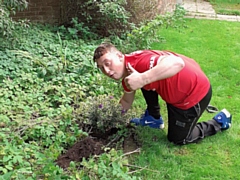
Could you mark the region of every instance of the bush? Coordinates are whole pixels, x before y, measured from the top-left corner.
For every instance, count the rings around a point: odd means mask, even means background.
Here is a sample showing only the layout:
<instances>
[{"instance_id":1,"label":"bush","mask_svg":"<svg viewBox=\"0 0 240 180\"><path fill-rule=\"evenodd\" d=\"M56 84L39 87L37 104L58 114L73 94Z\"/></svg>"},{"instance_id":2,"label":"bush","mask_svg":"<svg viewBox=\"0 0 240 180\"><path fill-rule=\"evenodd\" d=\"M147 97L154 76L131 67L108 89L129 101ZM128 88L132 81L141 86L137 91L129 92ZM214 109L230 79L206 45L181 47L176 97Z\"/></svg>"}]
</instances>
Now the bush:
<instances>
[{"instance_id":1,"label":"bush","mask_svg":"<svg viewBox=\"0 0 240 180\"><path fill-rule=\"evenodd\" d=\"M10 14L15 14L17 10L18 11L26 9L28 4L26 0L2 0L4 1L0 1L0 36L11 37L15 28L16 24L18 24L19 23L15 22L11 19Z\"/></svg>"},{"instance_id":2,"label":"bush","mask_svg":"<svg viewBox=\"0 0 240 180\"><path fill-rule=\"evenodd\" d=\"M83 126L85 125L83 124L88 124L91 128L104 132L109 130L113 128L121 128L125 127L127 123L128 123L130 118L129 113L125 114L125 113L119 103L119 99L114 98L113 96L104 95L101 95L93 97L88 97L85 102L80 102L79 107L75 112L76 114L75 118L82 122Z\"/></svg>"}]
</instances>

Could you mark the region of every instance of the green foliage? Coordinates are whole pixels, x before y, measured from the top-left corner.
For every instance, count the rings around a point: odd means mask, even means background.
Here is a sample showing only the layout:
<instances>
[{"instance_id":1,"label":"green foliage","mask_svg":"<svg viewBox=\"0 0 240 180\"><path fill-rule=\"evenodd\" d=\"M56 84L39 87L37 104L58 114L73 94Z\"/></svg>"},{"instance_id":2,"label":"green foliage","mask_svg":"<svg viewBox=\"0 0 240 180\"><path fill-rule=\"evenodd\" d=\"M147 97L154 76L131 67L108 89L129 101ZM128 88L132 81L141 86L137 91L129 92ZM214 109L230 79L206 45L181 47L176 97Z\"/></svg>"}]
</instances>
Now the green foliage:
<instances>
[{"instance_id":1,"label":"green foliage","mask_svg":"<svg viewBox=\"0 0 240 180\"><path fill-rule=\"evenodd\" d=\"M91 32L89 27L84 24L83 22L79 22L78 18L76 17L74 18L72 18L71 25L72 26L68 27L63 26L59 27L59 31L61 34L61 38L68 39L83 39L81 40L97 39L97 35L95 33Z\"/></svg>"},{"instance_id":2,"label":"green foliage","mask_svg":"<svg viewBox=\"0 0 240 180\"><path fill-rule=\"evenodd\" d=\"M64 177L64 173L62 169L55 166L54 162L64 149L71 145L79 139L88 135L80 129L75 117L76 113L75 107L88 96L107 93L113 90L102 88L105 86L117 86L116 82L106 80L98 71L92 63L92 54L95 46L87 43L80 39L69 41L62 39L61 33L57 33L56 27L30 25L28 30L21 26L17 25L14 33L18 34L16 41L10 41L4 38L1 39L0 58L0 82L1 86L0 93L0 117L1 121L0 126L1 130L0 135L0 179L24 179L22 178L36 179L43 178L60 179Z\"/></svg>"},{"instance_id":3,"label":"green foliage","mask_svg":"<svg viewBox=\"0 0 240 180\"><path fill-rule=\"evenodd\" d=\"M76 1L76 5L79 9L77 15L75 12L75 16L82 20L80 22L85 24L91 31L96 33L104 37L115 36L121 37L123 35L127 32L132 30L142 22L154 19L159 13L159 1L157 0L146 1L142 0L137 0L133 1L129 0L98 0L100 1L91 0L85 1L81 0Z\"/></svg>"},{"instance_id":4,"label":"green foliage","mask_svg":"<svg viewBox=\"0 0 240 180\"><path fill-rule=\"evenodd\" d=\"M98 157L93 157L89 159L91 160L86 161L85 159L80 163L83 167L81 171L79 172L76 171L76 166L73 162L71 165L71 168L69 169L73 169L75 173L76 172L77 172L75 175L76 179L81 179L88 180L92 179L101 180L115 179L116 180L134 180L141 179L131 175L129 172L130 170L128 166L129 165L128 160L126 157L119 152L114 149L112 149L107 153L102 154Z\"/></svg>"},{"instance_id":5,"label":"green foliage","mask_svg":"<svg viewBox=\"0 0 240 180\"><path fill-rule=\"evenodd\" d=\"M43 149L39 149L38 144L24 143L18 145L15 143L11 143L5 142L6 147L1 148L0 157L0 165L1 163L0 172L0 179L10 180L11 179L22 179L26 178L30 180L36 179L47 178L51 177L54 179L59 179L59 177L64 177L62 169L58 167L53 163L54 159L46 153L39 152ZM52 149L51 152L47 150L48 153L52 153L55 149Z\"/></svg>"},{"instance_id":6,"label":"green foliage","mask_svg":"<svg viewBox=\"0 0 240 180\"><path fill-rule=\"evenodd\" d=\"M72 20L73 27L56 27L28 24L14 24L14 29L12 39L0 36L1 43L0 52L0 82L1 86L0 93L0 117L1 121L0 126L0 179L76 179L80 177L86 178L94 176L113 179L137 179L127 174L129 170L126 165L126 159L121 159L116 151L111 151L110 156L107 152L102 157L97 160L84 161L84 171L79 171L72 169L73 174L69 174L56 166L54 162L61 153L75 142L88 135L84 130L85 125L102 131L106 131L113 127L122 128L130 118L130 114L122 115L121 108L117 99L109 97L112 93L116 98L121 94L120 82L115 82L102 75L93 63L92 58L93 51L100 42L90 39L96 36L83 23L79 23L77 17ZM119 6L126 1L101 1L102 4L108 6L108 11L98 4L102 14L109 16L107 20L98 22L104 25L103 22L110 21L109 27L120 29L118 26L113 26L114 19L120 19L116 22L126 26L125 21L127 17L123 9ZM151 28L159 28L159 24L164 23L157 20L148 23L148 27L144 27L137 29L135 35L136 39L132 37L128 39L123 36L114 37L127 47L143 47L152 41L139 42L136 38L142 38L147 35L155 35ZM95 168L91 169L93 165L96 161L98 172ZM140 43L140 46L135 46L134 43ZM121 135L124 135L125 131L120 131ZM109 34L116 34L112 30ZM92 1L87 1L90 3L96 3ZM91 172L89 175L85 172ZM116 160L117 155L119 159Z\"/></svg>"},{"instance_id":7,"label":"green foliage","mask_svg":"<svg viewBox=\"0 0 240 180\"><path fill-rule=\"evenodd\" d=\"M99 8L99 12L101 13L102 17L100 20L100 22L104 25L104 29L110 34L108 35L120 35L128 29L129 29L130 24L128 19L130 15L125 9L124 6L127 3L126 0L110 0L112 1L106 0L102 0L101 3L97 4L97 5Z\"/></svg>"},{"instance_id":8,"label":"green foliage","mask_svg":"<svg viewBox=\"0 0 240 180\"><path fill-rule=\"evenodd\" d=\"M63 171L60 169L55 167L54 160L60 155L62 150L66 147L73 144L78 139L86 136L87 134L79 129L78 124L70 120L71 114L71 108L61 107L59 114L59 116L50 118L51 117L38 117L38 113L32 114L30 120L27 116L19 116L17 113L16 117L5 115L0 117L2 121L1 127L0 140L1 138L0 149L0 174L6 176L6 174L11 172L11 176L12 178L17 176L24 175L28 177L33 177L37 175L43 175L40 169L44 168L47 174L51 172L53 176L53 168L59 171ZM17 117L20 118L26 117L23 120L15 119ZM13 103L12 106L16 106ZM30 113L27 110L26 113ZM46 167L45 163L48 164ZM49 168L49 170L45 169Z\"/></svg>"}]
</instances>

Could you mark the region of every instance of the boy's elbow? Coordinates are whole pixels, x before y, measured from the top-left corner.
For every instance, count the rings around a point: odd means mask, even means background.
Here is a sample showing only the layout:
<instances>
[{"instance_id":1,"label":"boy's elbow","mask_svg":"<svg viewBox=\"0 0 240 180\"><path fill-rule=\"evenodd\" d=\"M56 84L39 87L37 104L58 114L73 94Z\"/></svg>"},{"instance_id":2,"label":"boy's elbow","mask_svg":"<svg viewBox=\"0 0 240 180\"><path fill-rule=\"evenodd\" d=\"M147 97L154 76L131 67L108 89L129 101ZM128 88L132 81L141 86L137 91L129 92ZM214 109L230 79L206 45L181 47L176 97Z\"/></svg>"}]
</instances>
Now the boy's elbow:
<instances>
[{"instance_id":1,"label":"boy's elbow","mask_svg":"<svg viewBox=\"0 0 240 180\"><path fill-rule=\"evenodd\" d=\"M172 66L174 66L178 69L180 70L184 68L185 67L185 63L183 59L181 57L173 56L169 56L170 59L171 57L172 62Z\"/></svg>"},{"instance_id":2,"label":"boy's elbow","mask_svg":"<svg viewBox=\"0 0 240 180\"><path fill-rule=\"evenodd\" d=\"M185 63L182 58L178 58L180 59L176 62L179 62L177 64L180 70L184 68L185 67Z\"/></svg>"},{"instance_id":3,"label":"boy's elbow","mask_svg":"<svg viewBox=\"0 0 240 180\"><path fill-rule=\"evenodd\" d=\"M182 70L185 66L185 62L183 61L179 63L181 64L180 65L180 66Z\"/></svg>"}]
</instances>

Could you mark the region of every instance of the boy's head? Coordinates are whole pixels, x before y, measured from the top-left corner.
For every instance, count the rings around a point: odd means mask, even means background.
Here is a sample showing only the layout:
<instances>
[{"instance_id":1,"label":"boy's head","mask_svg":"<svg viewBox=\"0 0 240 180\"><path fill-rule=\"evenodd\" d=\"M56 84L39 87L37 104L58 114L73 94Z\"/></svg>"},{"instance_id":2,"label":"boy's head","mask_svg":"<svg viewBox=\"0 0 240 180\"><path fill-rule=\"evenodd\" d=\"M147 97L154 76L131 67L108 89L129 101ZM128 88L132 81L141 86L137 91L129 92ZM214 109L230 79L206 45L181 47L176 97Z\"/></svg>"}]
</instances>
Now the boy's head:
<instances>
[{"instance_id":1,"label":"boy's head","mask_svg":"<svg viewBox=\"0 0 240 180\"><path fill-rule=\"evenodd\" d=\"M93 60L96 62L97 66L104 74L113 79L118 80L124 77L125 77L126 73L125 63L124 59L124 55L113 45L109 43L103 43L99 45L94 52Z\"/></svg>"},{"instance_id":2,"label":"boy's head","mask_svg":"<svg viewBox=\"0 0 240 180\"><path fill-rule=\"evenodd\" d=\"M120 52L119 51L115 46L110 43L103 43L101 44L95 49L93 58L94 62L102 56L108 52L118 52L116 51Z\"/></svg>"}]
</instances>

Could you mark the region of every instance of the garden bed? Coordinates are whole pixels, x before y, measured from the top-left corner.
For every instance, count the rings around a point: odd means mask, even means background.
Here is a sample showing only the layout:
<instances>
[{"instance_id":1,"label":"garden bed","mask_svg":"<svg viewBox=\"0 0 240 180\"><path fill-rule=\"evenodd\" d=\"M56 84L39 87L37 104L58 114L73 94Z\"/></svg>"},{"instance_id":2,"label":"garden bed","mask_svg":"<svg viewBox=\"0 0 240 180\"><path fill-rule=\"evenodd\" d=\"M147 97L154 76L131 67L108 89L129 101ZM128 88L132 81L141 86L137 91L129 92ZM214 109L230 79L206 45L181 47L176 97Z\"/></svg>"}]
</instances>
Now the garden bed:
<instances>
[{"instance_id":1,"label":"garden bed","mask_svg":"<svg viewBox=\"0 0 240 180\"><path fill-rule=\"evenodd\" d=\"M105 152L104 149L105 147L114 148L122 148L123 152L126 153L136 150L139 146L138 142L136 140L134 132L132 131L132 127L127 127L127 132L128 130L127 136L124 137L120 132L119 136L118 133L121 129L113 128L109 131L103 132L93 132L89 134L89 136L84 138L77 142L71 147L63 154L59 156L56 162L56 164L60 166L61 168L65 169L69 167L71 161L76 162L80 162L84 159L83 158L87 159L95 155L99 155Z\"/></svg>"}]
</instances>

